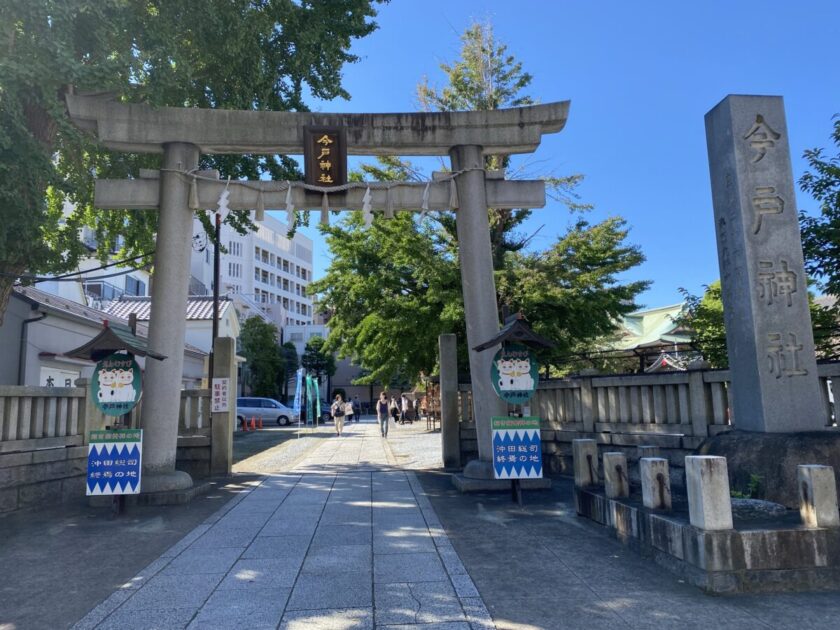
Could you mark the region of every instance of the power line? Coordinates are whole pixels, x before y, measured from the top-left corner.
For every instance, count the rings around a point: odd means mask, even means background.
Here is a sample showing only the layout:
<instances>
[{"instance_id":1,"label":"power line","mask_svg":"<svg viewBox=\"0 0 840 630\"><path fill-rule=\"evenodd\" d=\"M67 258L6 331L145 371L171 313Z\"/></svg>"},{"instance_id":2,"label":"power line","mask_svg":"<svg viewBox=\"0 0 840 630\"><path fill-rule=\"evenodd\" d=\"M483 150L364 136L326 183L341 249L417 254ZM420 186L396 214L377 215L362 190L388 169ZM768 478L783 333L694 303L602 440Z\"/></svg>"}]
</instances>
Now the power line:
<instances>
[{"instance_id":1,"label":"power line","mask_svg":"<svg viewBox=\"0 0 840 630\"><path fill-rule=\"evenodd\" d=\"M136 269L131 269L124 271L99 276L87 277L80 277L84 274L120 265L129 262L149 257L154 254L154 249L152 251L133 257L101 265L97 267L83 271L77 271L55 276L18 275L13 273L0 271L0 276L16 278L19 285L21 281L35 283L49 281L69 282L83 280L97 280L120 276L136 271Z\"/></svg>"}]
</instances>

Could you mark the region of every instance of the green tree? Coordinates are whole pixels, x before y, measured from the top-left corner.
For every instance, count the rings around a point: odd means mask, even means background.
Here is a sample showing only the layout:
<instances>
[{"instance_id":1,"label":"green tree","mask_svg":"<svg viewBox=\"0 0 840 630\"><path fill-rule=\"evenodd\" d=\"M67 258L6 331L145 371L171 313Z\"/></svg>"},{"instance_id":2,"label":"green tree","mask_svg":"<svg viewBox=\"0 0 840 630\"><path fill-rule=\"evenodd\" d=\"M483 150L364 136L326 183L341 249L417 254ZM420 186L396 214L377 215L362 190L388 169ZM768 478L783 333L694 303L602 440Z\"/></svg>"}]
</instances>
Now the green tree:
<instances>
[{"instance_id":1,"label":"green tree","mask_svg":"<svg viewBox=\"0 0 840 630\"><path fill-rule=\"evenodd\" d=\"M405 212L389 220L377 218L370 228L365 228L359 213L353 213L338 224L323 228L333 259L324 278L310 285L310 291L319 295L319 300L332 314L328 347L366 369L360 383L414 382L421 371L430 374L436 369L438 334L451 331L459 335L460 367L466 368L465 328L454 213L438 213L423 222ZM613 316L636 309L633 299L648 283L620 284L615 275L640 263L643 258L637 249L623 244L627 232L621 219L611 219L593 226L584 221L576 222L551 251L544 256L523 253L530 237L517 232L531 211L490 209L491 240L499 301L515 309L534 309L542 328L582 344L615 327ZM452 65L442 64L449 85L439 92L424 80L419 87L420 102L430 110L483 109L523 105L534 101L521 93L532 79L495 39L488 25L473 25L462 37L461 59ZM364 165L356 178L385 181L426 180L410 162L390 156L373 165ZM580 203L574 189L581 176L546 179L550 189L574 212L590 207ZM540 308L539 289L555 290L553 307L565 300L561 309ZM528 284L533 290L521 289L516 281L538 270L544 285ZM489 169L511 169L507 157L489 156L484 166ZM556 272L565 264L583 273L580 280ZM561 322L559 313L573 313L575 327Z\"/></svg>"},{"instance_id":2,"label":"green tree","mask_svg":"<svg viewBox=\"0 0 840 630\"><path fill-rule=\"evenodd\" d=\"M819 282L819 286L832 296L840 297L840 117L836 117L831 137L838 150L838 154L832 157L827 157L823 149L816 148L805 151L804 156L811 169L801 176L799 183L802 190L812 195L820 204L820 216L808 216L804 212L800 213L800 222L806 269L811 277Z\"/></svg>"},{"instance_id":3,"label":"green tree","mask_svg":"<svg viewBox=\"0 0 840 630\"><path fill-rule=\"evenodd\" d=\"M113 153L100 149L68 122L63 97L73 91L110 90L117 99L163 106L305 111L304 93L319 98L350 97L341 86L341 67L358 59L347 51L353 39L364 37L376 28L374 4L383 0L261 0L207 0L199 5L188 0L0 0L0 275L0 318L14 281L23 274L72 270L83 251L76 234L80 225L94 226L101 259L115 253L123 259L149 253L154 247L157 213L92 210L93 178L137 176L140 167L158 168L160 156ZM274 179L300 179L295 162L277 155L203 156L201 167L219 169L224 176L258 178L262 173ZM242 232L252 227L246 213L234 212L226 221ZM65 217L64 202L75 203L75 211Z\"/></svg>"},{"instance_id":4,"label":"green tree","mask_svg":"<svg viewBox=\"0 0 840 630\"><path fill-rule=\"evenodd\" d=\"M250 317L243 322L239 338L242 354L247 360L247 383L250 387L252 395L270 397L275 398L278 393L277 377L283 367L283 355L277 341L279 337L279 331L275 325L265 321L259 317Z\"/></svg>"},{"instance_id":5,"label":"green tree","mask_svg":"<svg viewBox=\"0 0 840 630\"><path fill-rule=\"evenodd\" d=\"M720 279L706 287L702 297L694 295L684 289L680 289L686 301L685 314L677 322L692 331L692 340L705 359L714 368L728 368L728 356L726 344L726 333L724 315L724 309ZM836 325L835 313L830 309L823 308L814 301L813 295L808 295L817 359L837 358L837 344L834 333Z\"/></svg>"},{"instance_id":6,"label":"green tree","mask_svg":"<svg viewBox=\"0 0 840 630\"><path fill-rule=\"evenodd\" d=\"M336 367L335 358L332 353L325 348L325 341L323 337L318 336L314 336L306 344L303 356L301 358L301 365L319 379L323 377L332 377L336 371Z\"/></svg>"},{"instance_id":7,"label":"green tree","mask_svg":"<svg viewBox=\"0 0 840 630\"><path fill-rule=\"evenodd\" d=\"M498 289L503 301L509 305L512 312L521 309L528 317L535 332L553 341L557 347L538 353L544 364L558 366L572 354L592 349L596 342L613 334L621 317L637 309L635 301L638 295L649 287L649 281L622 282L618 276L642 263L645 259L639 247L627 244L628 229L623 218L613 217L593 225L580 218L548 251L533 253L513 253L508 255L504 272L498 276Z\"/></svg>"},{"instance_id":8,"label":"green tree","mask_svg":"<svg viewBox=\"0 0 840 630\"><path fill-rule=\"evenodd\" d=\"M279 374L279 380L278 384L284 396L284 400L288 400L289 394L289 381L293 379L299 366L299 359L295 345L292 341L287 341L281 345L281 353L283 360L283 367Z\"/></svg>"}]
</instances>

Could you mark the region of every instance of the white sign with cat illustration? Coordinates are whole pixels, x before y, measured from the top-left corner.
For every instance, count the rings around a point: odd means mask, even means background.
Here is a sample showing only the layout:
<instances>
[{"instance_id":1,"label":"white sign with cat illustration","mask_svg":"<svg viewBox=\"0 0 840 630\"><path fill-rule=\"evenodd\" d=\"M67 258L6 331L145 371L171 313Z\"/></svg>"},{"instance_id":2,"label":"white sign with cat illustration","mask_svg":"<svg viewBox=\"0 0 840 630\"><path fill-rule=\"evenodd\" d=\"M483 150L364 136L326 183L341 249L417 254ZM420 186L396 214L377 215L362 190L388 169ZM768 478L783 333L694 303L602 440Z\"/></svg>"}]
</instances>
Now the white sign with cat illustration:
<instances>
[{"instance_id":1,"label":"white sign with cat illustration","mask_svg":"<svg viewBox=\"0 0 840 630\"><path fill-rule=\"evenodd\" d=\"M527 347L517 344L508 344L495 354L491 369L491 376L494 389L502 399L512 404L521 404L528 401L532 397L537 385L539 365Z\"/></svg>"}]
</instances>

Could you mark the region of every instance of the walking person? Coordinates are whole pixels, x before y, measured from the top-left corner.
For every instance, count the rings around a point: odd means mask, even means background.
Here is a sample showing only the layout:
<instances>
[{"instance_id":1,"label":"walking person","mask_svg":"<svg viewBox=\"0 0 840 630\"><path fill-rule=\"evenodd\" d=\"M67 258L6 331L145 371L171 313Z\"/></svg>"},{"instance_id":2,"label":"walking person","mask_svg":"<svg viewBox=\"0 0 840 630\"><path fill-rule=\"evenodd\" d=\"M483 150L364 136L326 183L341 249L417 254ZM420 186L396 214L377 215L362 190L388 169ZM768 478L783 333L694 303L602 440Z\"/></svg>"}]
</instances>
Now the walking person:
<instances>
[{"instance_id":1,"label":"walking person","mask_svg":"<svg viewBox=\"0 0 840 630\"><path fill-rule=\"evenodd\" d=\"M356 422L359 422L362 414L362 406L360 401L358 395L354 396L352 403L354 411L354 415Z\"/></svg>"},{"instance_id":2,"label":"walking person","mask_svg":"<svg viewBox=\"0 0 840 630\"><path fill-rule=\"evenodd\" d=\"M345 406L341 394L336 394L334 401L331 406L331 412L333 416L337 436L341 436L344 424Z\"/></svg>"},{"instance_id":3,"label":"walking person","mask_svg":"<svg viewBox=\"0 0 840 630\"><path fill-rule=\"evenodd\" d=\"M399 422L400 416L400 407L395 397L391 397L389 405L389 413L394 420L395 424Z\"/></svg>"},{"instance_id":4,"label":"walking person","mask_svg":"<svg viewBox=\"0 0 840 630\"><path fill-rule=\"evenodd\" d=\"M348 400L344 405L345 411L345 418L348 423L352 423L354 420L354 407L352 401Z\"/></svg>"},{"instance_id":5,"label":"walking person","mask_svg":"<svg viewBox=\"0 0 840 630\"><path fill-rule=\"evenodd\" d=\"M406 421L411 422L414 420L410 417L411 409L411 404L409 400L406 395L402 392L401 397L400 405L401 409L401 420L404 425Z\"/></svg>"},{"instance_id":6,"label":"walking person","mask_svg":"<svg viewBox=\"0 0 840 630\"><path fill-rule=\"evenodd\" d=\"M379 399L376 404L377 419L379 423L382 437L387 439L389 424L389 405L386 394L383 390L380 395Z\"/></svg>"}]
</instances>

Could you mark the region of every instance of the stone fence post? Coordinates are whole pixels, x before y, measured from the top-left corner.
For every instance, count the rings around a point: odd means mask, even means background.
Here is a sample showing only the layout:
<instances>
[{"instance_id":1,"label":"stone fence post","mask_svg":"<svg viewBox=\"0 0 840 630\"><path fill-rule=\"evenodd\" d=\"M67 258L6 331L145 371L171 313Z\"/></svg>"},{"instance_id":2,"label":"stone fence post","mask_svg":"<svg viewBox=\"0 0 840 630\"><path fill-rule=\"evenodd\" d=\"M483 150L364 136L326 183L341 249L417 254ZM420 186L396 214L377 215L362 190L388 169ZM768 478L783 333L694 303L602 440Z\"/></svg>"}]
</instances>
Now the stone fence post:
<instances>
[{"instance_id":1,"label":"stone fence post","mask_svg":"<svg viewBox=\"0 0 840 630\"><path fill-rule=\"evenodd\" d=\"M728 530L733 528L729 481L726 458L717 456L686 456L685 461L686 482L689 506L689 516L691 525L704 530Z\"/></svg>"},{"instance_id":2,"label":"stone fence post","mask_svg":"<svg viewBox=\"0 0 840 630\"><path fill-rule=\"evenodd\" d=\"M804 527L817 528L840 527L840 512L838 512L838 502L834 471L831 466L815 465L798 465L797 472L800 500L800 513Z\"/></svg>"},{"instance_id":3,"label":"stone fence post","mask_svg":"<svg viewBox=\"0 0 840 630\"><path fill-rule=\"evenodd\" d=\"M97 407L92 398L89 391L90 383L90 378L80 377L74 381L75 387L81 387L84 391L84 397L79 406L79 430L83 437L83 444L88 446L90 432L96 430L104 430L106 423L106 418Z\"/></svg>"},{"instance_id":4,"label":"stone fence post","mask_svg":"<svg viewBox=\"0 0 840 630\"><path fill-rule=\"evenodd\" d=\"M230 337L220 337L215 340L214 347L214 371L213 378L230 378L228 388L229 405L228 411L212 413L211 430L211 450L210 471L211 475L230 475L232 468L232 460L233 432L236 414L237 372L235 357L235 340ZM211 406L212 404L212 381L211 383Z\"/></svg>"}]
</instances>

